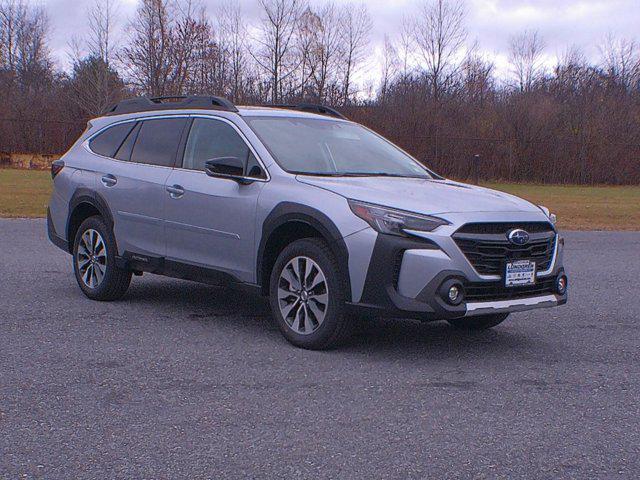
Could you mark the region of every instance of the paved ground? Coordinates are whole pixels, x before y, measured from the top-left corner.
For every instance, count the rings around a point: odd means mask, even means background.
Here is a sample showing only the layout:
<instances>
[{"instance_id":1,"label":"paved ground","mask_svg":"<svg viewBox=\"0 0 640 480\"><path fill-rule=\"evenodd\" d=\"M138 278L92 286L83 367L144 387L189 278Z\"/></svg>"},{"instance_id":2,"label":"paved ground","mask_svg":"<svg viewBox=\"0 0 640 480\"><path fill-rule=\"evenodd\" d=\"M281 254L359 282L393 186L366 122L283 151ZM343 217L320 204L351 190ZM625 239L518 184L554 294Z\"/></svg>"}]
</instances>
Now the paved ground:
<instances>
[{"instance_id":1,"label":"paved ground","mask_svg":"<svg viewBox=\"0 0 640 480\"><path fill-rule=\"evenodd\" d=\"M640 233L568 233L568 268L573 280L570 304L559 309L519 314L492 332L464 335L444 325L372 320L345 349L322 353L299 350L288 345L268 320L267 303L229 291L151 276L135 279L125 300L117 303L94 303L84 298L75 284L68 256L46 242L43 221L1 220L0 225L0 478L427 478L637 478L640 474L640 321Z\"/></svg>"}]
</instances>

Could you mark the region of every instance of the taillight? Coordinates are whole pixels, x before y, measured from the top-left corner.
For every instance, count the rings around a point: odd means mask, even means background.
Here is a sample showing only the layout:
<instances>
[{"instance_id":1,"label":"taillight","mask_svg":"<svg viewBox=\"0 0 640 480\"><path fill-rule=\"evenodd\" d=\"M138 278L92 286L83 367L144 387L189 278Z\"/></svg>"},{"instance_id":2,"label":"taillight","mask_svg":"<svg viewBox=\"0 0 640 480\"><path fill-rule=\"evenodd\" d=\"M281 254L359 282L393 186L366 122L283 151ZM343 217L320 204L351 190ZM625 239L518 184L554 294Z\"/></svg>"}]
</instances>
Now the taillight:
<instances>
[{"instance_id":1,"label":"taillight","mask_svg":"<svg viewBox=\"0 0 640 480\"><path fill-rule=\"evenodd\" d=\"M51 176L53 180L60 172L61 172L64 167L64 161L60 160L57 160L52 162L51 167Z\"/></svg>"}]
</instances>

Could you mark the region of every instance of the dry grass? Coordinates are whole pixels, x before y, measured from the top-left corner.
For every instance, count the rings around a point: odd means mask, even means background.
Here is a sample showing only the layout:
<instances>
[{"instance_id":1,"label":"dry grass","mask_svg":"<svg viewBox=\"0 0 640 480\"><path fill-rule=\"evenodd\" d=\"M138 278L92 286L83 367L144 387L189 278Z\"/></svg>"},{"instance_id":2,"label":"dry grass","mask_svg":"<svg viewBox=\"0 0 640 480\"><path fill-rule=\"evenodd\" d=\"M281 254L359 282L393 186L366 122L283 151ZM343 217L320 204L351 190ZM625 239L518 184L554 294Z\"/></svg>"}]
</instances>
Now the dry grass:
<instances>
[{"instance_id":1,"label":"dry grass","mask_svg":"<svg viewBox=\"0 0 640 480\"><path fill-rule=\"evenodd\" d=\"M596 187L568 185L491 184L485 186L517 195L537 204L542 204L558 215L558 224L561 229L588 230L640 230L640 186L610 187L606 186Z\"/></svg>"},{"instance_id":2,"label":"dry grass","mask_svg":"<svg viewBox=\"0 0 640 480\"><path fill-rule=\"evenodd\" d=\"M46 210L52 185L51 177L49 171L6 169L0 169L0 217L7 217L11 218L20 217L46 217Z\"/></svg>"},{"instance_id":3,"label":"dry grass","mask_svg":"<svg viewBox=\"0 0 640 480\"><path fill-rule=\"evenodd\" d=\"M488 184L486 186L518 195L535 203L545 205L558 215L560 228L580 230L640 230L640 187L598 187L518 184ZM0 217L44 217L52 185L49 172L44 171L0 169Z\"/></svg>"}]
</instances>

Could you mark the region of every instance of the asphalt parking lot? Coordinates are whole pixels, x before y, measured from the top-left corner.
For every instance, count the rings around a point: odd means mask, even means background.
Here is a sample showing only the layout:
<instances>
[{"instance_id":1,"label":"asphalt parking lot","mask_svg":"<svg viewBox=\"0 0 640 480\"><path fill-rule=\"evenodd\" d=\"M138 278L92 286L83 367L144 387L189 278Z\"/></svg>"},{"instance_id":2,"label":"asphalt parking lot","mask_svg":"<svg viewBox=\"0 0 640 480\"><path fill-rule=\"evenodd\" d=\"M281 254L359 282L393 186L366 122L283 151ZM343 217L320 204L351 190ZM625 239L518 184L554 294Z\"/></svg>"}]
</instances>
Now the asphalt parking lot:
<instances>
[{"instance_id":1,"label":"asphalt parking lot","mask_svg":"<svg viewBox=\"0 0 640 480\"><path fill-rule=\"evenodd\" d=\"M267 302L232 291L148 275L135 279L124 301L98 304L85 298L75 284L69 257L47 242L43 220L0 220L0 478L524 478L639 478L640 469L640 233L567 233L566 265L572 281L569 305L560 308L518 314L493 331L474 334L457 332L444 323L422 324L411 321L372 320L360 324L355 338L339 351L308 352L290 347L269 320Z\"/></svg>"}]
</instances>

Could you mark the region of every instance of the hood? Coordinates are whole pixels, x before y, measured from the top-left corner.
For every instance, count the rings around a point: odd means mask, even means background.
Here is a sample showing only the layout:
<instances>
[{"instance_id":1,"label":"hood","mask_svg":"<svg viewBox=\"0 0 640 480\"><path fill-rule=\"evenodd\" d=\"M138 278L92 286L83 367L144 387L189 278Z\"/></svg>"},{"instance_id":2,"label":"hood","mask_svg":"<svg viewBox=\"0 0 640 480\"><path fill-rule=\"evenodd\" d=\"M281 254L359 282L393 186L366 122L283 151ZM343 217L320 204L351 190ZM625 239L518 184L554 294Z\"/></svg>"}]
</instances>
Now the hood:
<instances>
[{"instance_id":1,"label":"hood","mask_svg":"<svg viewBox=\"0 0 640 480\"><path fill-rule=\"evenodd\" d=\"M298 175L297 180L302 183L315 186L335 193L347 198L423 214L478 212L541 212L538 207L516 196L489 189L446 180L435 180L412 178L378 177L316 177Z\"/></svg>"}]
</instances>

